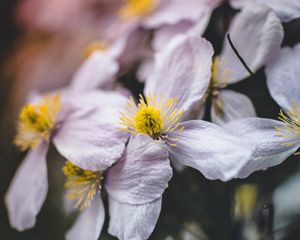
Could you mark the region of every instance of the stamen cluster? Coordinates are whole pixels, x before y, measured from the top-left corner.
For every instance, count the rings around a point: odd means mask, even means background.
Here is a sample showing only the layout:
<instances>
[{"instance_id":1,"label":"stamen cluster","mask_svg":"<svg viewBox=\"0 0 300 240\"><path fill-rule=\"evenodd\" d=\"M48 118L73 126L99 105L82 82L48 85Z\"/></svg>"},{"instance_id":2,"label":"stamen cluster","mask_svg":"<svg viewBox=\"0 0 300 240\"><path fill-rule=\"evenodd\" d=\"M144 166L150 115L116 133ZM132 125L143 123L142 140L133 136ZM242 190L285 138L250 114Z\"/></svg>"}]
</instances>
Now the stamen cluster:
<instances>
[{"instance_id":1,"label":"stamen cluster","mask_svg":"<svg viewBox=\"0 0 300 240\"><path fill-rule=\"evenodd\" d=\"M146 96L146 100L141 94L140 99L137 106L132 97L131 96L130 100L127 105L124 113L121 113L121 124L125 127L121 130L127 131L133 134L137 134L140 133L145 134L156 140L163 140L172 146L177 146L173 142L177 139L173 139L168 136L168 133L172 132L175 130L183 130L183 127L180 126L180 120L184 112L185 111L177 109L177 100L174 98L160 98L153 95Z\"/></svg>"},{"instance_id":2,"label":"stamen cluster","mask_svg":"<svg viewBox=\"0 0 300 240\"><path fill-rule=\"evenodd\" d=\"M292 107L286 114L281 110L280 111L278 119L285 123L285 126L281 128L282 127L276 127L276 131L279 133L276 135L290 140L283 144L289 146L298 145L299 141L300 133L300 104L293 100ZM300 152L297 152L296 155L300 153Z\"/></svg>"},{"instance_id":3,"label":"stamen cluster","mask_svg":"<svg viewBox=\"0 0 300 240\"><path fill-rule=\"evenodd\" d=\"M60 98L59 94L54 96L48 96L44 97L41 103L35 104L28 104L24 106L20 113L17 128L17 133L14 142L20 149L25 150L29 148L33 148L39 145L43 141L48 142L52 131L55 127L57 115L60 110Z\"/></svg>"},{"instance_id":4,"label":"stamen cluster","mask_svg":"<svg viewBox=\"0 0 300 240\"><path fill-rule=\"evenodd\" d=\"M76 201L74 208L78 208L78 209L82 210L86 208L90 205L96 194L100 192L101 188L101 182L103 178L102 172L97 172L86 170L74 165L70 161L66 161L66 162L62 169L63 172L66 177L66 181L64 187L68 190L66 195L67 199Z\"/></svg>"}]
</instances>

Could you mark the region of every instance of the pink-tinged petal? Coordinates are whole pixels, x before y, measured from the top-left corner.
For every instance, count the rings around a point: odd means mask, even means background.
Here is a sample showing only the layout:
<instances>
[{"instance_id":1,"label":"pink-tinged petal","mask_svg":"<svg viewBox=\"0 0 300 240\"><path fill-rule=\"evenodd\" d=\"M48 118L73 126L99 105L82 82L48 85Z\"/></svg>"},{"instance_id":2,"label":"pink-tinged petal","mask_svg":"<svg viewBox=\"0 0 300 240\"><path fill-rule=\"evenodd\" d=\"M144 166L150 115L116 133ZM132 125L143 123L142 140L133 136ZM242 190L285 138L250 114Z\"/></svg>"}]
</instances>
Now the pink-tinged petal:
<instances>
[{"instance_id":1,"label":"pink-tinged petal","mask_svg":"<svg viewBox=\"0 0 300 240\"><path fill-rule=\"evenodd\" d=\"M281 21L286 22L296 18L300 18L300 1L296 0L231 0L230 3L234 8L242 8L246 6L247 4L255 2L258 3L264 4L272 9L277 15L280 19Z\"/></svg>"},{"instance_id":2,"label":"pink-tinged petal","mask_svg":"<svg viewBox=\"0 0 300 240\"><path fill-rule=\"evenodd\" d=\"M193 27L194 23L190 21L181 21L174 25L164 25L155 31L152 43L152 46L156 52L162 50L167 47L170 42L171 39L181 34L185 34L189 29Z\"/></svg>"},{"instance_id":3,"label":"pink-tinged petal","mask_svg":"<svg viewBox=\"0 0 300 240\"><path fill-rule=\"evenodd\" d=\"M266 71L267 81L267 85L271 94L273 98L282 108L286 110L291 109L292 101L298 101L300 94L300 44L297 44L293 49L287 47L280 50L278 54L267 66Z\"/></svg>"},{"instance_id":4,"label":"pink-tinged petal","mask_svg":"<svg viewBox=\"0 0 300 240\"><path fill-rule=\"evenodd\" d=\"M53 138L53 141L57 149L61 154L64 157L76 165L84 169L92 170L96 171L100 170L104 170L117 161L121 156L124 150L128 138L128 134L125 132L120 130L119 119L119 112L124 104L126 104L126 98L119 94L112 92L98 91L96 92L90 92L82 96L78 96L70 107L70 112L66 119L62 122L60 127L55 134Z\"/></svg>"},{"instance_id":5,"label":"pink-tinged petal","mask_svg":"<svg viewBox=\"0 0 300 240\"><path fill-rule=\"evenodd\" d=\"M157 28L165 24L171 24L169 25L175 24L183 20L196 21L204 10L208 9L212 9L216 7L222 0L184 0L186 1L178 0L166 0L162 1L155 11L148 16L142 23L143 26L147 28Z\"/></svg>"},{"instance_id":6,"label":"pink-tinged petal","mask_svg":"<svg viewBox=\"0 0 300 240\"><path fill-rule=\"evenodd\" d=\"M100 196L101 195L96 195L91 204L88 208L85 209L81 212L80 213L71 229L67 232L66 236L66 240L98 240L103 226L105 214L105 211L102 200Z\"/></svg>"},{"instance_id":7,"label":"pink-tinged petal","mask_svg":"<svg viewBox=\"0 0 300 240\"><path fill-rule=\"evenodd\" d=\"M131 204L142 204L151 202L160 197L164 191L168 186L168 182L172 176L172 169L168 157L168 153L163 143L153 140L147 136L142 134L140 135L132 136L121 159L107 171L105 187L108 193L120 202L123 202Z\"/></svg>"},{"instance_id":8,"label":"pink-tinged petal","mask_svg":"<svg viewBox=\"0 0 300 240\"><path fill-rule=\"evenodd\" d=\"M181 123L185 130L173 132L170 137L178 139L175 147L170 146L169 148L170 160L174 159L183 164L194 168L200 171L203 175L209 179L219 179L226 181L235 177L248 160L251 154L252 147L247 141L243 141L242 137L233 136L230 132L214 124L199 120L195 120Z\"/></svg>"},{"instance_id":9,"label":"pink-tinged petal","mask_svg":"<svg viewBox=\"0 0 300 240\"><path fill-rule=\"evenodd\" d=\"M221 126L230 121L242 118L251 117L256 117L256 112L252 102L246 95L229 90L221 90L217 98L213 99L211 111L211 118L213 122Z\"/></svg>"},{"instance_id":10,"label":"pink-tinged petal","mask_svg":"<svg viewBox=\"0 0 300 240\"><path fill-rule=\"evenodd\" d=\"M148 239L150 235L153 231L157 222L161 209L162 198L160 198L152 202L140 205L133 205L119 202L111 197L109 197L109 208L110 220L108 232L112 235L116 237L121 240L144 240Z\"/></svg>"},{"instance_id":11,"label":"pink-tinged petal","mask_svg":"<svg viewBox=\"0 0 300 240\"><path fill-rule=\"evenodd\" d=\"M263 5L253 4L249 4L235 17L231 24L229 31L232 41L239 53L243 58L250 69L254 72L267 63L279 49L283 38L283 28L279 20L271 9ZM228 83L233 83L241 80L249 76L249 74L239 60L233 51L229 43L226 38L224 45L223 51L221 54L221 58L224 62L224 68L230 71L228 79Z\"/></svg>"},{"instance_id":12,"label":"pink-tinged petal","mask_svg":"<svg viewBox=\"0 0 300 240\"><path fill-rule=\"evenodd\" d=\"M48 149L47 143L43 143L35 149L29 151L27 155L18 169L6 194L5 201L8 211L9 219L11 226L19 231L22 231L33 227L36 222L36 217L40 210L46 198L48 187L47 170L46 157Z\"/></svg>"},{"instance_id":13,"label":"pink-tinged petal","mask_svg":"<svg viewBox=\"0 0 300 240\"><path fill-rule=\"evenodd\" d=\"M206 93L211 77L211 69L213 49L210 43L201 37L181 36L173 39L165 50L159 53L156 59L153 75L147 80L144 93L169 98L173 97L178 98L178 107L187 110L196 102L200 100Z\"/></svg>"},{"instance_id":14,"label":"pink-tinged petal","mask_svg":"<svg viewBox=\"0 0 300 240\"><path fill-rule=\"evenodd\" d=\"M251 156L243 167L239 172L236 177L241 178L247 177L252 173L259 170L264 170L268 168L279 164L292 154L298 149L300 145L300 138L299 141L299 146L287 146L284 144L288 142L288 138L285 138L277 136L278 132L276 132L275 127L284 127L284 123L277 121L269 119L255 118L247 118L230 122L225 126L228 130L235 134L237 134L250 141L255 148Z\"/></svg>"},{"instance_id":15,"label":"pink-tinged petal","mask_svg":"<svg viewBox=\"0 0 300 240\"><path fill-rule=\"evenodd\" d=\"M114 81L119 68L118 64L114 58L105 52L95 52L85 61L77 71L73 79L70 87L72 91L80 93L93 89L99 88L103 88L110 84L112 84Z\"/></svg>"}]
</instances>

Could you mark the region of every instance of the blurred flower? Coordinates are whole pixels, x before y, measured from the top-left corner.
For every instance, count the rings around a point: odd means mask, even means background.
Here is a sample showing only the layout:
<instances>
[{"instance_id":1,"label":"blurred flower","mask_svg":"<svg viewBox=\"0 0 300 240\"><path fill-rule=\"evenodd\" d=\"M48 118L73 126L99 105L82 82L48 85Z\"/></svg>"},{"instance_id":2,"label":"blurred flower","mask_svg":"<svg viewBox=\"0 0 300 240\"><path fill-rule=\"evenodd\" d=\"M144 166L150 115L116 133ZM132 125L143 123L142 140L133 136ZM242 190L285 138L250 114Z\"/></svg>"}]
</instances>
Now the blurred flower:
<instances>
[{"instance_id":1,"label":"blurred flower","mask_svg":"<svg viewBox=\"0 0 300 240\"><path fill-rule=\"evenodd\" d=\"M252 214L257 200L258 190L257 186L252 184L244 184L239 186L238 186L235 191L234 198L234 217L237 219L241 219L246 218L244 219L250 218Z\"/></svg>"}]
</instances>

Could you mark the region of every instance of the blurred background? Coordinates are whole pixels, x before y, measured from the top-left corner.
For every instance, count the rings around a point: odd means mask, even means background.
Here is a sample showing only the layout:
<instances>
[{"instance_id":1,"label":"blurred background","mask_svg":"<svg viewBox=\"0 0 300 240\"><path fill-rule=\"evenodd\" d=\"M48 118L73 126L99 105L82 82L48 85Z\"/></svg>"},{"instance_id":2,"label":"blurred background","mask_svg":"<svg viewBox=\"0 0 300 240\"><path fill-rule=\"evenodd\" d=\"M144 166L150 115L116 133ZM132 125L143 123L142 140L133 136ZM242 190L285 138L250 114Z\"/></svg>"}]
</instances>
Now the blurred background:
<instances>
[{"instance_id":1,"label":"blurred background","mask_svg":"<svg viewBox=\"0 0 300 240\"><path fill-rule=\"evenodd\" d=\"M89 44L115 32L114 26L108 25L103 19L114 15L114 8L109 0L53 0L49 1L31 0L1 0L0 7L0 135L0 227L1 239L9 240L64 239L64 234L74 221L75 215L68 216L63 209L63 190L62 183L64 179L61 169L63 161L53 147L48 155L49 175L49 190L47 199L38 217L36 227L21 233L10 228L3 199L13 175L25 154L17 150L12 144L18 112L26 100L27 95L33 90L45 91L66 85L70 80L75 71L84 60L84 49ZM280 165L263 172L257 172L243 180L235 180L225 183L218 181L208 181L198 171L186 167L182 172L176 172L163 196L163 208L157 225L150 239L183 240L202 240L211 239L246 240L271 239L298 240L300 235L300 159L293 156ZM278 106L268 94L263 68L255 76L229 87L249 96L254 103L258 116L276 119L279 111ZM220 52L225 34L232 18L237 12L224 1L213 13L204 35L214 46L216 53ZM140 93L144 85L136 79L136 70L140 63L138 58L132 60L126 72L120 74L120 84L130 89L133 94ZM295 20L284 24L285 34L283 46L293 46L300 41L300 20ZM137 49L151 41L151 31L147 31L133 47ZM100 239L115 239L106 233L108 219ZM209 112L204 116L209 121ZM145 32L144 28L138 31ZM143 52L143 56L148 54Z\"/></svg>"}]
</instances>

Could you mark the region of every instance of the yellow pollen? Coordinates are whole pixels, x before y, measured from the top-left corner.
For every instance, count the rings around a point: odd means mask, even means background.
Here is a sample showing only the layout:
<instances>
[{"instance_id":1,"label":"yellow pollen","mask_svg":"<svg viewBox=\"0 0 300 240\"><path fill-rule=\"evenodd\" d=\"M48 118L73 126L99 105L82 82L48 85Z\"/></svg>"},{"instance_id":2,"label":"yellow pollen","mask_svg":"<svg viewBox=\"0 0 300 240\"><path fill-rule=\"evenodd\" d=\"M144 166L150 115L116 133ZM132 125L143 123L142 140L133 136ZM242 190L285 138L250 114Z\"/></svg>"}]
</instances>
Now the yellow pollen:
<instances>
[{"instance_id":1,"label":"yellow pollen","mask_svg":"<svg viewBox=\"0 0 300 240\"><path fill-rule=\"evenodd\" d=\"M277 136L282 137L288 139L288 141L283 145L288 146L299 145L300 129L300 105L299 103L298 105L296 101L293 101L291 110L289 110L286 115L281 109L279 114L278 119L285 123L285 127L276 127L276 131L278 132ZM300 152L300 151L299 151L294 154L299 156Z\"/></svg>"},{"instance_id":2,"label":"yellow pollen","mask_svg":"<svg viewBox=\"0 0 300 240\"><path fill-rule=\"evenodd\" d=\"M85 60L86 59L90 57L93 53L98 52L103 52L107 50L107 45L102 41L98 41L94 42L86 46L83 52L83 56Z\"/></svg>"},{"instance_id":3,"label":"yellow pollen","mask_svg":"<svg viewBox=\"0 0 300 240\"><path fill-rule=\"evenodd\" d=\"M120 12L120 16L125 19L131 18L134 17L142 17L146 16L151 13L156 6L158 0L125 0L125 5L121 8Z\"/></svg>"},{"instance_id":4,"label":"yellow pollen","mask_svg":"<svg viewBox=\"0 0 300 240\"><path fill-rule=\"evenodd\" d=\"M69 200L75 200L76 202L74 208L78 209L83 210L89 206L97 193L100 193L101 188L101 184L103 177L103 172L97 172L86 170L76 166L69 161L66 161L65 165L63 166L62 170L66 178L66 182L65 182L64 186L67 190L66 197Z\"/></svg>"},{"instance_id":5,"label":"yellow pollen","mask_svg":"<svg viewBox=\"0 0 300 240\"><path fill-rule=\"evenodd\" d=\"M57 114L60 110L60 95L54 95L52 96L45 96L39 104L28 104L24 106L19 115L19 118L17 126L17 133L14 142L21 150L25 150L29 148L33 148L39 145L43 141L49 141L52 131L55 127Z\"/></svg>"},{"instance_id":6,"label":"yellow pollen","mask_svg":"<svg viewBox=\"0 0 300 240\"><path fill-rule=\"evenodd\" d=\"M121 116L120 118L121 124L125 127L121 129L128 132L134 134L138 134L140 133L145 134L156 140L162 140L172 146L177 146L174 142L178 140L167 135L175 130L179 131L183 130L179 122L184 112L185 111L177 109L177 100L174 98L159 98L154 95L150 95L145 98L140 94L140 100L137 106L132 97L128 103L124 112L121 112Z\"/></svg>"}]
</instances>

